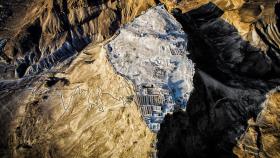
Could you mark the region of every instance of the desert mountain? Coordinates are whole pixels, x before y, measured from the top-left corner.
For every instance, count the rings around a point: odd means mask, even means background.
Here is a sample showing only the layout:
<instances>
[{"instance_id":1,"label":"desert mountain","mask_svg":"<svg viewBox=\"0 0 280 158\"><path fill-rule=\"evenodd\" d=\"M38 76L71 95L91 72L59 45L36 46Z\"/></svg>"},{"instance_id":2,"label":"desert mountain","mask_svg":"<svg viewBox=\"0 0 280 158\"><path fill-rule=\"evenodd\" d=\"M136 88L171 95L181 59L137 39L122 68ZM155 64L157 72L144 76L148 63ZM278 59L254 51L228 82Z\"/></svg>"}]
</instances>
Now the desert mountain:
<instances>
[{"instance_id":1,"label":"desert mountain","mask_svg":"<svg viewBox=\"0 0 280 158\"><path fill-rule=\"evenodd\" d=\"M145 158L149 157L170 158L238 157L243 158L259 157L264 158L280 158L279 145L279 117L280 53L280 2L275 0L131 0L10 0L0 2L0 137L0 157L52 157Z\"/></svg>"}]
</instances>

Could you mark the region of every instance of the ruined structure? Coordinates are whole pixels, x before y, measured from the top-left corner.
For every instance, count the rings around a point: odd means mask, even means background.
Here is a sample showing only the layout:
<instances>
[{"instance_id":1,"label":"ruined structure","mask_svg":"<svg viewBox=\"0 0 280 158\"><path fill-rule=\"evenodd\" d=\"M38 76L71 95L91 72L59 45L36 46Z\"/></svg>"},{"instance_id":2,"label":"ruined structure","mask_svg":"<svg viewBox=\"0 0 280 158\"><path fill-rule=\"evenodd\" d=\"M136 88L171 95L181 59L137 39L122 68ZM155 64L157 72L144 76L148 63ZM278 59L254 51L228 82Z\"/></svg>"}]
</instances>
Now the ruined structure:
<instances>
[{"instance_id":1,"label":"ruined structure","mask_svg":"<svg viewBox=\"0 0 280 158\"><path fill-rule=\"evenodd\" d=\"M187 103L187 101L193 88L192 80L194 73L194 64L188 58L187 43L188 45L187 35L182 31L182 27L175 19L172 15L168 13L164 6L158 6L148 10L146 13L138 17L132 22L120 29L119 33L107 46L109 59L115 69L118 73L132 81L135 85L137 95L136 99L147 124L153 131L158 132L160 124L163 120L165 115L181 109L185 110ZM154 18L152 22L149 21L150 18Z\"/></svg>"}]
</instances>

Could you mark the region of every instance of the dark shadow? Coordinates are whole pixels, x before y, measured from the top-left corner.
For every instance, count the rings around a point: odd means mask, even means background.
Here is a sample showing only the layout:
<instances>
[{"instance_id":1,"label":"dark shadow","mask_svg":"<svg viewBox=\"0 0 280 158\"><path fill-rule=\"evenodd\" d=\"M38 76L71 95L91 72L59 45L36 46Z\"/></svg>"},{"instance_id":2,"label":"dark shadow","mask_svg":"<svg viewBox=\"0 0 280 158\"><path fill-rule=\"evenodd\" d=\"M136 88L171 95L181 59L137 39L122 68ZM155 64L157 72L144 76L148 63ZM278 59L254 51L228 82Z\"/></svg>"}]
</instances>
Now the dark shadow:
<instances>
[{"instance_id":1,"label":"dark shadow","mask_svg":"<svg viewBox=\"0 0 280 158\"><path fill-rule=\"evenodd\" d=\"M87 0L88 5L91 6L97 6L101 5L105 3L104 0Z\"/></svg>"},{"instance_id":2,"label":"dark shadow","mask_svg":"<svg viewBox=\"0 0 280 158\"><path fill-rule=\"evenodd\" d=\"M38 18L35 22L26 29L26 35L24 35L20 38L19 43L19 48L21 51L21 52L25 54L24 60L18 64L17 69L16 67L16 72L18 76L19 77L23 77L27 69L32 63L35 58L35 53L38 59L41 55L41 53L38 47L39 47L39 42L41 37L42 31L42 29L40 25L40 21Z\"/></svg>"},{"instance_id":3,"label":"dark shadow","mask_svg":"<svg viewBox=\"0 0 280 158\"><path fill-rule=\"evenodd\" d=\"M279 31L280 29L280 3L277 3L275 6L275 13L277 17L277 25Z\"/></svg>"},{"instance_id":4,"label":"dark shadow","mask_svg":"<svg viewBox=\"0 0 280 158\"><path fill-rule=\"evenodd\" d=\"M60 82L64 85L69 85L70 84L69 80L65 78L53 77L49 77L46 81L45 85L48 87L51 87L55 85L59 82Z\"/></svg>"},{"instance_id":5,"label":"dark shadow","mask_svg":"<svg viewBox=\"0 0 280 158\"><path fill-rule=\"evenodd\" d=\"M236 144L239 137L243 134L247 127L247 121L251 118L256 118L258 114L262 109L261 105L265 99L265 94L270 90L280 84L279 76L280 72L277 67L279 67L280 60L273 57L279 55L279 51L263 52L258 48L252 46L248 41L244 41L235 27L231 25L222 19L223 11L213 3L209 3L182 15L181 10L174 10L173 14L182 25L188 36L188 44L190 53L190 57L196 64L196 73L194 77L194 89L188 102L188 106L185 112L181 111L168 116L161 125L161 129L158 135L158 154L159 158L171 158L175 156L177 158L206 158L210 157L221 158L227 158L236 157L233 153L233 148Z\"/></svg>"}]
</instances>

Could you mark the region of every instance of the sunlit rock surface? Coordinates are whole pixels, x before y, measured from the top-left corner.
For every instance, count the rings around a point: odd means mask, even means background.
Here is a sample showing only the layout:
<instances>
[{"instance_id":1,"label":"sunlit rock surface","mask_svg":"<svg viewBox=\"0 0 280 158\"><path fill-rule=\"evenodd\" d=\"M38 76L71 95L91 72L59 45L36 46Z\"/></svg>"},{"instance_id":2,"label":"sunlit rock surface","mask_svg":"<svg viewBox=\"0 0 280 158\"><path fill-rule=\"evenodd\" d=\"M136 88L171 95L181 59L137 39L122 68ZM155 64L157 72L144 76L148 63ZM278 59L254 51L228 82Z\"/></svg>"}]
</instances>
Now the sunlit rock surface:
<instances>
[{"instance_id":1,"label":"sunlit rock surface","mask_svg":"<svg viewBox=\"0 0 280 158\"><path fill-rule=\"evenodd\" d=\"M25 78L15 81L0 81L0 88L1 105L0 109L1 139L0 157L89 157L104 158L108 157L123 158L132 157L137 158L144 157L148 157L153 153L152 145L154 136L145 124L142 118L135 102L130 98L135 95L132 83L127 81L122 77L116 74L106 57L106 50L102 48L102 45L91 45L84 50L72 63L72 64L65 72L54 75L44 75L40 77Z\"/></svg>"},{"instance_id":2,"label":"sunlit rock surface","mask_svg":"<svg viewBox=\"0 0 280 158\"><path fill-rule=\"evenodd\" d=\"M191 60L188 59L187 42L187 35L183 32L180 24L176 21L174 17L167 12L163 6L158 6L147 11L145 14L138 17L131 23L125 26L121 29L119 34L108 44L109 58L116 71L134 82L137 92L137 94L141 96L157 95L162 96L164 100L172 99L170 101L166 101L151 103L148 101L140 101L145 106L159 104L163 111L166 110L171 113L174 109L185 109L186 107L189 96L193 88L192 80L194 73L194 65ZM155 91L148 94L144 93L143 90L148 87ZM163 108L172 102L174 102L171 108ZM162 122L160 121L151 121L151 123L156 122ZM166 113L162 114L158 115L165 115ZM151 22L150 19L154 19Z\"/></svg>"},{"instance_id":3,"label":"sunlit rock surface","mask_svg":"<svg viewBox=\"0 0 280 158\"><path fill-rule=\"evenodd\" d=\"M248 127L244 133L240 138L235 148L234 149L234 153L240 158L261 157L265 157L263 158L269 157L273 158L280 157L280 135L279 137L280 130L280 126L279 122L280 116L280 89L278 88L267 94L266 100L263 104L264 109L262 111L255 120L251 118L248 122Z\"/></svg>"}]
</instances>

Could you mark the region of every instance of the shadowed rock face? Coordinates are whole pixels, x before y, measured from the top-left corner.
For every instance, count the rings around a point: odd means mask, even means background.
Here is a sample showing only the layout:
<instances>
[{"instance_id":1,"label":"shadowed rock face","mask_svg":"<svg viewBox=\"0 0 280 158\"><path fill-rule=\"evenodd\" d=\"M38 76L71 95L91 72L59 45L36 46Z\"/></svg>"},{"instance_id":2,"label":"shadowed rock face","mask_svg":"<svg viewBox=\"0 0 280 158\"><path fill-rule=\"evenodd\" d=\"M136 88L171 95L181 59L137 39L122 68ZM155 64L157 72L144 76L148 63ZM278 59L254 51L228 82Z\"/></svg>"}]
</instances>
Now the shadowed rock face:
<instances>
[{"instance_id":1,"label":"shadowed rock face","mask_svg":"<svg viewBox=\"0 0 280 158\"><path fill-rule=\"evenodd\" d=\"M0 11L0 31L7 30L10 28L9 26L5 27L10 21L14 20L16 20L12 18L14 17L15 19L18 15L18 17L22 17L23 15L21 14L25 14L26 9L31 6L34 1L35 0L13 0L5 1L4 0L0 1L1 8Z\"/></svg>"},{"instance_id":2,"label":"shadowed rock face","mask_svg":"<svg viewBox=\"0 0 280 158\"><path fill-rule=\"evenodd\" d=\"M42 72L62 66L70 62L72 57L76 55L91 42L96 43L100 42L112 36L119 27L122 24L127 22L137 15L144 11L149 7L155 4L154 0L146 1L108 1L101 0L96 2L79 0L70 1L62 0L52 0L48 1L40 1L32 3L32 1L28 1L32 6L29 12L25 13L24 20L20 19L15 19L19 21L16 26L10 27L8 22L0 27L5 31L1 31L4 37L9 39L5 47L4 56L6 57L5 61L16 66L16 76L19 77L38 74ZM5 17L8 21L15 18L12 14L9 16ZM7 6L6 8L15 12L14 7ZM5 30L6 26L11 28L9 30Z\"/></svg>"},{"instance_id":3,"label":"shadowed rock face","mask_svg":"<svg viewBox=\"0 0 280 158\"><path fill-rule=\"evenodd\" d=\"M248 42L243 40L235 27L220 18L224 14L222 10L212 3L208 4L184 14L177 11L173 13L180 23L181 22L186 32L189 36L189 50L191 53L191 57L196 64L197 71L194 80L195 89L191 95L186 112L180 112L171 116L167 117L158 136L159 141L158 143L159 157L167 158L176 155L175 157L234 157L233 150L238 138L242 135L247 128L247 121L251 118L256 119L259 113L262 109L262 104L265 99L265 94L272 89L279 85L279 60L274 56L279 56L279 51L268 49L265 53L261 49L253 46Z\"/></svg>"},{"instance_id":4,"label":"shadowed rock face","mask_svg":"<svg viewBox=\"0 0 280 158\"><path fill-rule=\"evenodd\" d=\"M263 105L265 107L256 119L257 120L250 119L248 122L248 127L247 129L238 141L237 145L234 149L234 153L239 157L251 157L255 156L264 157L279 157L280 155L279 151L280 147L279 140L280 142L279 131L279 117L280 94L279 87L267 94L266 100Z\"/></svg>"}]
</instances>

